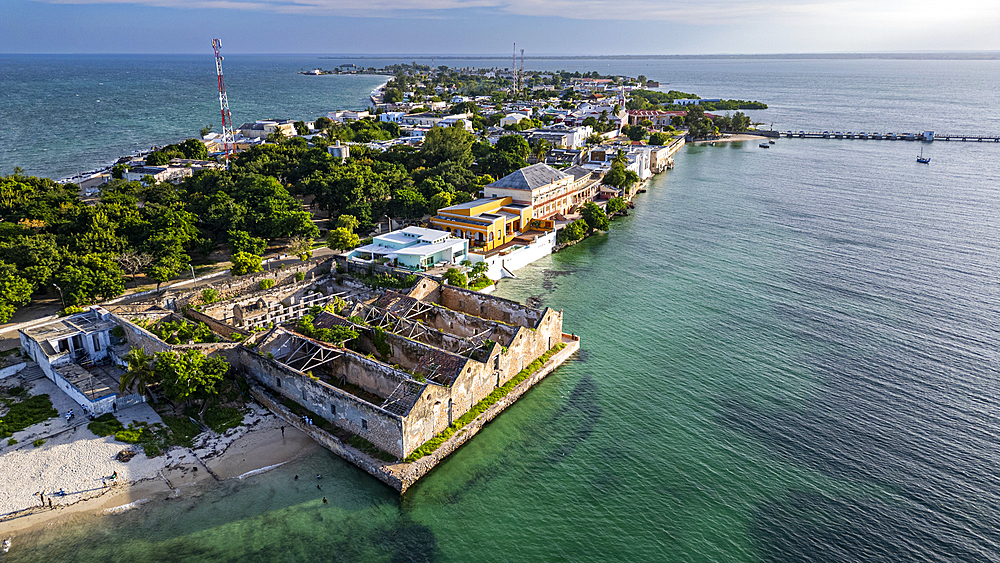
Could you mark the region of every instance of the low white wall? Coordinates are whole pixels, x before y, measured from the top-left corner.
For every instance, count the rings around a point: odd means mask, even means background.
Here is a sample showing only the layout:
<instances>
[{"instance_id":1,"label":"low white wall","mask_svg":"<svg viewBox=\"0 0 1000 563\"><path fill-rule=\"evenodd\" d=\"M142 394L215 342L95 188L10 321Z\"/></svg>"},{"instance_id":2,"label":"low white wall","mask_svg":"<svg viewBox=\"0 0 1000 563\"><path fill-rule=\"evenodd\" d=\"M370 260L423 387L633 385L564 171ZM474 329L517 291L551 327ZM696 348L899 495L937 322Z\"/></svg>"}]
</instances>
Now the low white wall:
<instances>
[{"instance_id":1,"label":"low white wall","mask_svg":"<svg viewBox=\"0 0 1000 563\"><path fill-rule=\"evenodd\" d=\"M27 362L21 362L21 363L13 365L0 369L0 379L2 379L15 375L26 367Z\"/></svg>"},{"instance_id":2,"label":"low white wall","mask_svg":"<svg viewBox=\"0 0 1000 563\"><path fill-rule=\"evenodd\" d=\"M470 253L470 260L474 263L484 261L489 264L486 274L489 278L496 280L506 277L511 277L507 272L512 273L537 260L551 254L555 243L556 233L552 232L538 239L532 244L506 255L495 255L485 259L480 255Z\"/></svg>"}]
</instances>

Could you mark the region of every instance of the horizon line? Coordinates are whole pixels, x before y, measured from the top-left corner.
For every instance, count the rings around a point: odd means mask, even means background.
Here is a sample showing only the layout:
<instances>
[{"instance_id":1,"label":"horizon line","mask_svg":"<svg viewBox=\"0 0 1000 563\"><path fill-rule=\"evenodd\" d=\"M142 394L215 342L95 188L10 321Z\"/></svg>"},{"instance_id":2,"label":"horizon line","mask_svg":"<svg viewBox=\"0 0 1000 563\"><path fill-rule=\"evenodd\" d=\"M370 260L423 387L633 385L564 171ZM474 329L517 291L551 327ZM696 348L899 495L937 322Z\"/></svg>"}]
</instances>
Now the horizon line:
<instances>
[{"instance_id":1,"label":"horizon line","mask_svg":"<svg viewBox=\"0 0 1000 563\"><path fill-rule=\"evenodd\" d=\"M524 60L535 60L644 59L684 59L717 58L743 59L766 58L893 58L911 59L922 58L944 59L951 57L985 60L1000 60L1000 50L931 50L927 51L869 51L853 52L845 51L785 53L715 53L693 54L597 54L585 55L549 54L523 55ZM370 53L242 52L232 52L228 55L259 56L315 56L319 58L346 57L357 59L376 59L399 58L434 59L498 60L510 59L510 54L416 53L397 53L375 54ZM2 52L0 56L185 56L203 54L198 52L155 53L90 52Z\"/></svg>"}]
</instances>

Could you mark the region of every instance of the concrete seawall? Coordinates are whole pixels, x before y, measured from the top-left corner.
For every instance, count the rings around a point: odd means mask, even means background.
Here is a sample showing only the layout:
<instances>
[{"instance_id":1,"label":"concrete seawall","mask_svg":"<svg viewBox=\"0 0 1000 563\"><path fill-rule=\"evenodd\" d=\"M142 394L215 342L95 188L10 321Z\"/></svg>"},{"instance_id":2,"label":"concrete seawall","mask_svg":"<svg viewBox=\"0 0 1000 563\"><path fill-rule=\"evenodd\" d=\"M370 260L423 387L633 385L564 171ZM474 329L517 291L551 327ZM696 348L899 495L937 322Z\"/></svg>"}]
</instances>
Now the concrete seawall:
<instances>
[{"instance_id":1,"label":"concrete seawall","mask_svg":"<svg viewBox=\"0 0 1000 563\"><path fill-rule=\"evenodd\" d=\"M563 334L562 340L566 347L551 357L540 370L518 385L508 394L455 433L434 452L412 463L386 462L371 456L343 442L328 432L316 426L309 425L279 402L262 387L253 385L250 391L254 398L289 424L297 428L337 455L354 464L402 494L453 452L458 449L505 409L572 356L580 347L579 337Z\"/></svg>"}]
</instances>

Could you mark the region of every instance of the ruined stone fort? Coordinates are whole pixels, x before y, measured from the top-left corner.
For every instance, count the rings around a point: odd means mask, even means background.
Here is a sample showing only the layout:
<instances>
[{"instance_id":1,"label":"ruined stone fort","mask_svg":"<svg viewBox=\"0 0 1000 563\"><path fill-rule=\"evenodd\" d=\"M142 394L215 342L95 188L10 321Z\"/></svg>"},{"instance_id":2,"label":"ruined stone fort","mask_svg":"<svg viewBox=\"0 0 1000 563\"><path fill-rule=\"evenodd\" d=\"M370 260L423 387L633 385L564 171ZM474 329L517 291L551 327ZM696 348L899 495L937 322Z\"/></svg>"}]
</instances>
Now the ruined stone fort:
<instances>
[{"instance_id":1,"label":"ruined stone fort","mask_svg":"<svg viewBox=\"0 0 1000 563\"><path fill-rule=\"evenodd\" d=\"M409 289L374 289L331 271L332 261L313 260L291 268L236 278L213 286L221 300L204 304L200 291L181 292L86 310L75 324L71 316L54 332L59 341L35 346L47 365L90 364L104 360L121 366L129 349L141 347L150 353L194 347L225 358L251 385L252 397L321 444L401 492L476 433L484 425L578 349L578 338L562 333L562 312L549 308L530 308L520 303L418 277ZM210 343L168 342L156 336L154 328L162 322L207 325L216 337ZM297 322L308 313L316 330L347 327L359 335L345 343L326 342L304 335ZM96 359L92 348L75 348L75 342L107 342ZM456 431L455 422L479 404L480 410ZM102 334L70 334L78 327L90 327ZM439 445L432 451L419 449L437 436ZM492 396L488 409L481 402Z\"/></svg>"}]
</instances>

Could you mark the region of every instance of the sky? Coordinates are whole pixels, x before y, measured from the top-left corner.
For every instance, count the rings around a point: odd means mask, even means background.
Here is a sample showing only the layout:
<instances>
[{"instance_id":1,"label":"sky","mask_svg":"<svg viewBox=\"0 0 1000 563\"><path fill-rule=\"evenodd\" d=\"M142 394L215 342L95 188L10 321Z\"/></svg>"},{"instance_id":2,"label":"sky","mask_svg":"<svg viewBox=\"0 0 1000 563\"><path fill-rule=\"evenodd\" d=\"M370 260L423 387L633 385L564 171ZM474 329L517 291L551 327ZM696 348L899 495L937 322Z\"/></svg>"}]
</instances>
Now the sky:
<instances>
[{"instance_id":1,"label":"sky","mask_svg":"<svg viewBox=\"0 0 1000 563\"><path fill-rule=\"evenodd\" d=\"M646 55L980 51L1000 51L1000 0L688 0L0 0L0 53L204 53L212 37L224 38L226 53L434 54L506 55L515 42L530 55Z\"/></svg>"}]
</instances>

